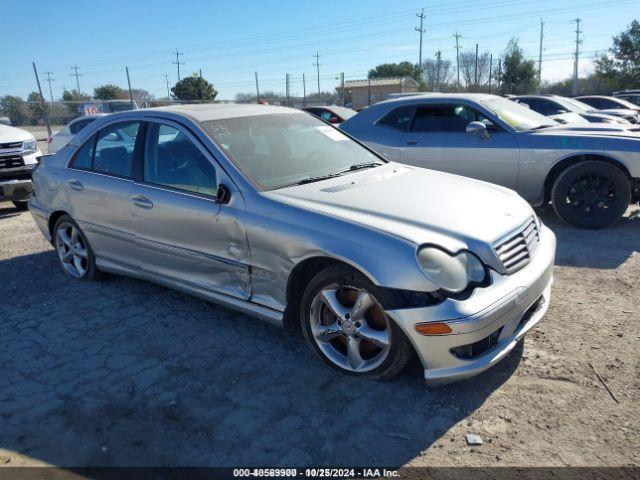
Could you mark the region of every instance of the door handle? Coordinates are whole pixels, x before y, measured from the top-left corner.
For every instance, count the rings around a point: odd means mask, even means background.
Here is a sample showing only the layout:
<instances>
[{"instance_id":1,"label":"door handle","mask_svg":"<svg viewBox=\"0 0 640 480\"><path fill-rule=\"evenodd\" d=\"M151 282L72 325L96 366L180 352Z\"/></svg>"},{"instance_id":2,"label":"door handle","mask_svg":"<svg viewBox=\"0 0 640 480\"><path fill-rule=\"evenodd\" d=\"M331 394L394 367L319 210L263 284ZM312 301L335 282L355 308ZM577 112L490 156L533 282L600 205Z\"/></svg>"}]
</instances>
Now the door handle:
<instances>
[{"instance_id":1,"label":"door handle","mask_svg":"<svg viewBox=\"0 0 640 480\"><path fill-rule=\"evenodd\" d=\"M406 145L410 145L411 146L419 144L417 143L419 142L414 140L410 140L406 142Z\"/></svg>"},{"instance_id":2,"label":"door handle","mask_svg":"<svg viewBox=\"0 0 640 480\"><path fill-rule=\"evenodd\" d=\"M149 209L153 208L153 202L147 198L143 196L136 195L136 196L131 197L132 202L138 207L141 208L145 209Z\"/></svg>"},{"instance_id":3,"label":"door handle","mask_svg":"<svg viewBox=\"0 0 640 480\"><path fill-rule=\"evenodd\" d=\"M80 181L73 179L75 180L70 180L67 182L70 188L77 191L81 191L84 189L83 185Z\"/></svg>"}]
</instances>

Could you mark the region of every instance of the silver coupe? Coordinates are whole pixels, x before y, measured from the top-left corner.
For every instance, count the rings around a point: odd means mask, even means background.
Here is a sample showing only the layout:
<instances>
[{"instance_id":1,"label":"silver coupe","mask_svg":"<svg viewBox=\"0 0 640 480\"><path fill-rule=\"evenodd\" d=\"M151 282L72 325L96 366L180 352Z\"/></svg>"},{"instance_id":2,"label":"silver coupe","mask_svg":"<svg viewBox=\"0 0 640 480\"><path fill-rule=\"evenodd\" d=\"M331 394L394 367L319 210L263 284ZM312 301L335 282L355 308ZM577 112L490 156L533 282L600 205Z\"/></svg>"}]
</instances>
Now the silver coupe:
<instances>
[{"instance_id":1,"label":"silver coupe","mask_svg":"<svg viewBox=\"0 0 640 480\"><path fill-rule=\"evenodd\" d=\"M260 105L195 105L123 112L95 120L54 155L43 159L33 175L35 189L29 207L43 235L53 243L64 273L79 280L95 280L104 271L150 280L253 315L278 325L300 327L312 351L330 365L348 374L385 378L397 375L416 353L429 383L442 383L475 375L500 361L541 318L549 306L555 250L555 235L541 223L529 205L511 190L454 175L389 162L334 127L309 114L286 108ZM113 132L126 131L129 142L113 142Z\"/></svg>"},{"instance_id":2,"label":"silver coupe","mask_svg":"<svg viewBox=\"0 0 640 480\"><path fill-rule=\"evenodd\" d=\"M486 94L421 94L386 101L373 105L340 125L342 129L391 160L407 164L434 169L483 180L513 189L535 206L551 203L558 216L568 223L581 228L600 228L612 224L625 212L631 201L640 197L640 127L607 125L561 125L538 113L505 98Z\"/></svg>"}]
</instances>

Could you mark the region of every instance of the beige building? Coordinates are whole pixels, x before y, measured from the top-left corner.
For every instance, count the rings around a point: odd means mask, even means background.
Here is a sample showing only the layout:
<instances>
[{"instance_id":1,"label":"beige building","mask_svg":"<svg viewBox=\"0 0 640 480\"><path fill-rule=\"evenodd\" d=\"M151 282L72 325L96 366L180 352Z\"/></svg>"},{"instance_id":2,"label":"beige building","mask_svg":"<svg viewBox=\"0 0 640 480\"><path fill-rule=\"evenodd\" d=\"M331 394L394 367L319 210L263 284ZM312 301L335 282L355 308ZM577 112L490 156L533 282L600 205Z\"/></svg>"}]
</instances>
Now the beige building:
<instances>
[{"instance_id":1,"label":"beige building","mask_svg":"<svg viewBox=\"0 0 640 480\"><path fill-rule=\"evenodd\" d=\"M351 104L352 108L357 109L361 109L371 104L384 100L387 95L393 93L409 93L418 92L419 86L417 81L409 77L404 77L400 78L388 78L376 79L352 80L344 82L345 96L345 105ZM341 96L341 88L339 85L336 89L339 96Z\"/></svg>"}]
</instances>

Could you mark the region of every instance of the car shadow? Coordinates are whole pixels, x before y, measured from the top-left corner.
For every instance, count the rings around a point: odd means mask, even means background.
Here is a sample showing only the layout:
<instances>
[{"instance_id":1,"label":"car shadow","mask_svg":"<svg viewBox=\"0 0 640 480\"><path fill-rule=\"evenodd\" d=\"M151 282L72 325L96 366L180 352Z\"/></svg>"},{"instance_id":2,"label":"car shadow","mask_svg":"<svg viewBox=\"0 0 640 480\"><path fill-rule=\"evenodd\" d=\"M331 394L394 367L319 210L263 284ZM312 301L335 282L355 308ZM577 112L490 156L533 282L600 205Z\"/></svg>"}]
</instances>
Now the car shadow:
<instances>
[{"instance_id":1,"label":"car shadow","mask_svg":"<svg viewBox=\"0 0 640 480\"><path fill-rule=\"evenodd\" d=\"M14 217L20 215L21 211L16 208L12 203L4 202L0 202L0 219Z\"/></svg>"},{"instance_id":2,"label":"car shadow","mask_svg":"<svg viewBox=\"0 0 640 480\"><path fill-rule=\"evenodd\" d=\"M113 276L99 282L77 282L63 275L52 251L0 261L0 278L12 278L11 288L0 291L3 332L0 342L0 432L0 448L57 466L222 466L245 465L403 465L434 444L452 427L481 406L516 370L523 352L522 343L499 365L472 380L433 389L426 388L417 360L401 377L387 382L359 379L338 373L316 359L299 336L243 315L144 281Z\"/></svg>"},{"instance_id":3,"label":"car shadow","mask_svg":"<svg viewBox=\"0 0 640 480\"><path fill-rule=\"evenodd\" d=\"M556 265L584 268L615 269L621 265L635 253L640 252L640 218L637 205L629 208L624 217L609 228L597 230L585 230L574 228L561 221L550 206L536 210L543 222L556 234L557 240Z\"/></svg>"}]
</instances>

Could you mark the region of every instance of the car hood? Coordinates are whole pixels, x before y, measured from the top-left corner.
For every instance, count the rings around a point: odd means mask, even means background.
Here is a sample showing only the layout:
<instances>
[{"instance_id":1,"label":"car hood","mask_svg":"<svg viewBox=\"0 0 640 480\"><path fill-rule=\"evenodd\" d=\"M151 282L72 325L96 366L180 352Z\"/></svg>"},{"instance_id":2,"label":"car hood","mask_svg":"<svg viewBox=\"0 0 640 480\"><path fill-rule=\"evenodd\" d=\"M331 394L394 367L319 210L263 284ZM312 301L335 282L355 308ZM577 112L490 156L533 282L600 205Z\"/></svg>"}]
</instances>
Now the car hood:
<instances>
[{"instance_id":1,"label":"car hood","mask_svg":"<svg viewBox=\"0 0 640 480\"><path fill-rule=\"evenodd\" d=\"M25 130L14 127L4 125L0 125L0 143L9 143L22 141L26 141L34 139L33 135Z\"/></svg>"},{"instance_id":2,"label":"car hood","mask_svg":"<svg viewBox=\"0 0 640 480\"><path fill-rule=\"evenodd\" d=\"M619 137L640 140L640 129L637 125L609 124L565 124L528 132L533 135L540 136L565 136L569 137L573 136L580 137Z\"/></svg>"},{"instance_id":3,"label":"car hood","mask_svg":"<svg viewBox=\"0 0 640 480\"><path fill-rule=\"evenodd\" d=\"M264 194L275 200L298 207L336 217L390 234L418 244L434 243L452 251L468 248L479 254L491 255L491 245L497 240L518 228L533 215L532 209L524 200L511 190L484 182L442 172L402 165L391 162L386 165L349 174L328 180L272 191Z\"/></svg>"}]
</instances>

